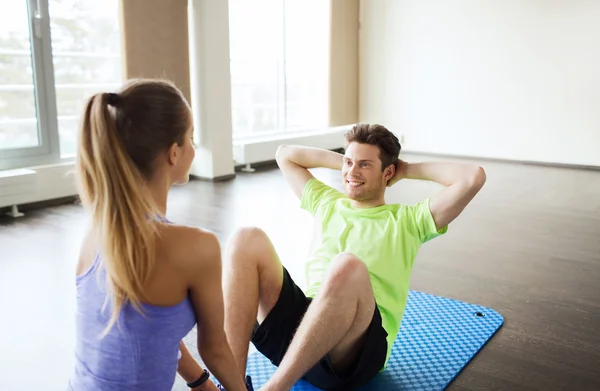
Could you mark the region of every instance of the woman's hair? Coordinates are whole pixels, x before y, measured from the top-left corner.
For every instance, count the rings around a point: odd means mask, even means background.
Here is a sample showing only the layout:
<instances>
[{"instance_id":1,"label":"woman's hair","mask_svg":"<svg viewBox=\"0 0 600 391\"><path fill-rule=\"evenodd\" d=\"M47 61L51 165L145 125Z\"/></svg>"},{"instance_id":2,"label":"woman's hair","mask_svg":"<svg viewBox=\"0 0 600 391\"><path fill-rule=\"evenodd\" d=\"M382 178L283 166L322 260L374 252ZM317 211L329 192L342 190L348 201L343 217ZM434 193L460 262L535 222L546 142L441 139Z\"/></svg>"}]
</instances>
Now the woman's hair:
<instances>
[{"instance_id":1,"label":"woman's hair","mask_svg":"<svg viewBox=\"0 0 600 391\"><path fill-rule=\"evenodd\" d=\"M80 197L83 204L91 213L93 228L98 240L112 300L112 315L105 331L106 334L117 320L120 311L128 301L141 312L142 290L153 269L157 225L152 221L158 214L157 208L147 188L148 181L153 177L157 155L165 153L173 143L183 144L186 131L191 127L191 115L188 103L179 90L168 80L130 80L118 93L98 93L89 98L85 107L83 118L79 131L76 170Z\"/></svg>"}]
</instances>

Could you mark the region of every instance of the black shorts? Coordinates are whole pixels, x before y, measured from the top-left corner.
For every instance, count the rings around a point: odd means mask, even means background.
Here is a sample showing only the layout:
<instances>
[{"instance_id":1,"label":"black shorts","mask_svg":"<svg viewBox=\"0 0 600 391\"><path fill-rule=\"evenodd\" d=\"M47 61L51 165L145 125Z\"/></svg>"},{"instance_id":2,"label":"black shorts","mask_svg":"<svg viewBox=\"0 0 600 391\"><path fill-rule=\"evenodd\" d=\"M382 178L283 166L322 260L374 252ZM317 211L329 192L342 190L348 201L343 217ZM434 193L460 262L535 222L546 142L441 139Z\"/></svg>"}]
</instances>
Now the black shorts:
<instances>
[{"instance_id":1,"label":"black shorts","mask_svg":"<svg viewBox=\"0 0 600 391\"><path fill-rule=\"evenodd\" d=\"M352 367L342 373L336 373L332 368L330 359L327 355L323 358L305 374L304 379L318 388L325 390L350 390L360 387L376 376L384 366L387 350L387 333L382 326L381 315L376 305L372 320L366 332L364 343ZM262 324L255 326L252 341L257 350L267 357L277 367L283 358L294 335L311 301L295 283L285 268L283 284L279 299Z\"/></svg>"}]
</instances>

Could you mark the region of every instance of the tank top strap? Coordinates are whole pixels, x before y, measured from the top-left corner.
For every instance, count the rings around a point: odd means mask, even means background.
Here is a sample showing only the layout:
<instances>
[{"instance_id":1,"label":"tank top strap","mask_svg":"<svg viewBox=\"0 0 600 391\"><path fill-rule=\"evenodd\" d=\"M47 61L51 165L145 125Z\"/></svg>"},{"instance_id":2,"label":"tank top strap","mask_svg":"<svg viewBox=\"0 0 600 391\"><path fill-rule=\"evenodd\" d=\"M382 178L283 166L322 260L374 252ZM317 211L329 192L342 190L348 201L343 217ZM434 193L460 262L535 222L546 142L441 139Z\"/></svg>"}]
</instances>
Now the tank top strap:
<instances>
[{"instance_id":1,"label":"tank top strap","mask_svg":"<svg viewBox=\"0 0 600 391\"><path fill-rule=\"evenodd\" d=\"M101 260L100 253L98 250L91 265L86 271L81 274L76 276L76 282L79 282L89 276L96 272L100 266Z\"/></svg>"},{"instance_id":2,"label":"tank top strap","mask_svg":"<svg viewBox=\"0 0 600 391\"><path fill-rule=\"evenodd\" d=\"M165 216L160 215L156 214L153 219L157 221L164 222L162 223L172 224L172 222L168 220Z\"/></svg>"}]
</instances>

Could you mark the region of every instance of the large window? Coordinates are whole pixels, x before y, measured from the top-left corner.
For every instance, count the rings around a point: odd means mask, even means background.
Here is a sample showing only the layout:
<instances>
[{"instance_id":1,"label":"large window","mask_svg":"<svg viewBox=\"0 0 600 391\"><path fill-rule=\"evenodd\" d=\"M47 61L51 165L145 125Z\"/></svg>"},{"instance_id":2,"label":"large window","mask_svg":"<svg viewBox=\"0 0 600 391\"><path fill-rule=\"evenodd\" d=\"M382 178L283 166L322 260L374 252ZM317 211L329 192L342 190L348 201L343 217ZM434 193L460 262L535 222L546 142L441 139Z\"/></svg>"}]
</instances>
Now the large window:
<instances>
[{"instance_id":1,"label":"large window","mask_svg":"<svg viewBox=\"0 0 600 391\"><path fill-rule=\"evenodd\" d=\"M233 138L308 130L328 125L328 83L330 20L330 1L324 0L229 0L230 20L230 38Z\"/></svg>"},{"instance_id":2,"label":"large window","mask_svg":"<svg viewBox=\"0 0 600 391\"><path fill-rule=\"evenodd\" d=\"M120 39L118 0L0 0L0 89L0 169L59 162L71 158L75 153L77 129L85 100L95 92L115 90L121 81Z\"/></svg>"},{"instance_id":3,"label":"large window","mask_svg":"<svg viewBox=\"0 0 600 391\"><path fill-rule=\"evenodd\" d=\"M36 72L40 67L35 65L35 60L41 60L40 45L32 45L30 37L30 16L27 2L23 1L0 0L0 66L0 153L6 156L17 156L17 153L8 153L21 150L25 153L39 153L48 141L40 135L38 119L39 109L37 103L40 94L35 87L34 79L40 80L43 76L40 72Z\"/></svg>"}]
</instances>

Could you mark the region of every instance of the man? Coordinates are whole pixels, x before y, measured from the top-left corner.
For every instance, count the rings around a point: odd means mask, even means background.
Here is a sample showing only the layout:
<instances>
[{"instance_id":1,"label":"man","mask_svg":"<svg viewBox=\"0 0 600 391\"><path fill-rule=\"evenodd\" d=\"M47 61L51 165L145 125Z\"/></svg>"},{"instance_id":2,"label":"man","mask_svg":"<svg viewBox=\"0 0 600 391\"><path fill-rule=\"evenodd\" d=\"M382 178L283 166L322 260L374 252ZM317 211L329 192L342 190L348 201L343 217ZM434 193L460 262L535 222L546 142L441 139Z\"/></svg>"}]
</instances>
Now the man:
<instances>
[{"instance_id":1,"label":"man","mask_svg":"<svg viewBox=\"0 0 600 391\"><path fill-rule=\"evenodd\" d=\"M401 322L408 295L410 273L419 248L423 243L446 232L448 224L456 218L479 191L485 182L485 173L481 167L456 163L426 163L410 164L398 159L400 145L396 136L381 125L357 124L346 135L347 147L344 155L331 151L299 146L282 146L277 150L276 160L302 207L321 221L321 238L306 264L307 291L303 292L294 282L280 261L268 237L260 229L242 229L233 236L226 249L224 279L226 323L226 334L243 376L245 372L249 340L278 367L273 377L262 387L262 391L288 390L302 377L323 390L351 390L363 385L384 369ZM446 187L438 194L415 205L386 204L384 199L385 189L402 179L432 180ZM321 182L310 173L309 168L323 167L341 170L345 194Z\"/></svg>"}]
</instances>

